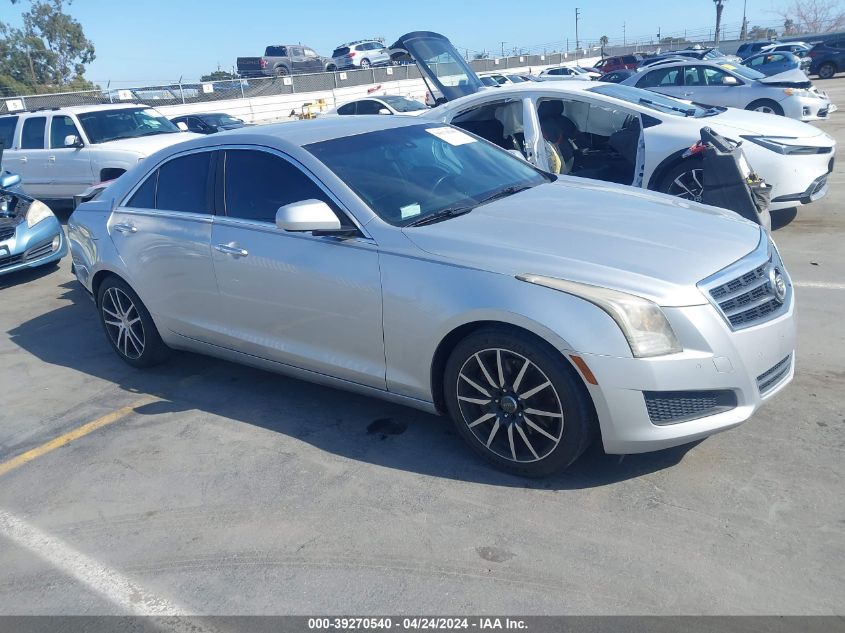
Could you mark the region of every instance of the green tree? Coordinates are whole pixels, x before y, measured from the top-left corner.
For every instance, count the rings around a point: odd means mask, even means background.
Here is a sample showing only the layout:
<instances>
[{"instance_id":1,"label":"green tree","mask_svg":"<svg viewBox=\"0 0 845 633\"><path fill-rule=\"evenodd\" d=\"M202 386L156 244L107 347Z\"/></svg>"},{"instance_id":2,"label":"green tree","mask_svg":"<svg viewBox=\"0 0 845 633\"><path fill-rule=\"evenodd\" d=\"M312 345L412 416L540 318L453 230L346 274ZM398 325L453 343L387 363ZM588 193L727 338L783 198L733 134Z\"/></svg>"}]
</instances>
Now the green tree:
<instances>
[{"instance_id":1,"label":"green tree","mask_svg":"<svg viewBox=\"0 0 845 633\"><path fill-rule=\"evenodd\" d=\"M238 75L233 74L219 69L201 77L200 81L204 82L208 82L226 80L238 79Z\"/></svg>"},{"instance_id":2,"label":"green tree","mask_svg":"<svg viewBox=\"0 0 845 633\"><path fill-rule=\"evenodd\" d=\"M85 37L81 24L64 11L65 0L30 0L29 10L22 14L23 28L17 28L0 21L0 85L8 90L44 92L93 88L93 84L84 78L85 65L95 59L94 45ZM19 0L11 0L14 5Z\"/></svg>"}]
</instances>

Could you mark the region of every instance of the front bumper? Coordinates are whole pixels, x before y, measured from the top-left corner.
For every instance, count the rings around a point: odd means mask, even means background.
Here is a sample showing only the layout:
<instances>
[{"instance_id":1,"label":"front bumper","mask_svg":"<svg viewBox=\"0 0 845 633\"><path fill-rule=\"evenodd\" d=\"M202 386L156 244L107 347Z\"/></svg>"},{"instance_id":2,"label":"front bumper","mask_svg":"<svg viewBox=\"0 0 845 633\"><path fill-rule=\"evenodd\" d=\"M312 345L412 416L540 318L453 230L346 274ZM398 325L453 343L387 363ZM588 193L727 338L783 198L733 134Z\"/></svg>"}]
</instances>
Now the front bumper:
<instances>
[{"instance_id":1,"label":"front bumper","mask_svg":"<svg viewBox=\"0 0 845 633\"><path fill-rule=\"evenodd\" d=\"M0 275L11 273L20 270L33 268L58 261L67 254L68 248L67 241L59 221L54 217L49 217L29 229L25 221L18 225L12 237L0 243ZM53 241L56 237L60 238L57 246L53 249Z\"/></svg>"},{"instance_id":2,"label":"front bumper","mask_svg":"<svg viewBox=\"0 0 845 633\"><path fill-rule=\"evenodd\" d=\"M589 386L600 422L603 443L606 453L622 454L647 452L692 442L738 425L746 420L767 400L786 386L793 378L795 333L793 313L794 300L791 296L788 309L775 319L741 330L733 331L713 305L663 309L685 346L684 352L668 356L642 359L580 354L595 376L598 386ZM735 399L732 406L715 414L670 424L653 422L643 392L711 392L731 392Z\"/></svg>"},{"instance_id":3,"label":"front bumper","mask_svg":"<svg viewBox=\"0 0 845 633\"><path fill-rule=\"evenodd\" d=\"M785 98L781 103L784 110L784 114L788 117L804 121L826 120L831 113L837 111L837 106L830 101L825 95L815 96L796 96Z\"/></svg>"}]
</instances>

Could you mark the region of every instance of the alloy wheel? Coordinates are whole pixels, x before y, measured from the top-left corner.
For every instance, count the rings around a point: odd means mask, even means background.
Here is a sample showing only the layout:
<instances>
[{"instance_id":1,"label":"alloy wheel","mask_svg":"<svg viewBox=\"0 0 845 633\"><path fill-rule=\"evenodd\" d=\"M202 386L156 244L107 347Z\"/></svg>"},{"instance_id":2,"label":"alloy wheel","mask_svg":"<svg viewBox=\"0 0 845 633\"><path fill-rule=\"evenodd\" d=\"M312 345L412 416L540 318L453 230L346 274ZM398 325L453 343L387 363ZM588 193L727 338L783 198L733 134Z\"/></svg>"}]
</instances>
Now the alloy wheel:
<instances>
[{"instance_id":1,"label":"alloy wheel","mask_svg":"<svg viewBox=\"0 0 845 633\"><path fill-rule=\"evenodd\" d=\"M490 451L500 457L513 462L524 463L540 461L553 452L560 442L563 434L564 414L560 398L552 382L540 368L526 357L504 348L491 348L476 352L464 362L457 379L457 399L463 421L477 440Z\"/></svg>"},{"instance_id":2,"label":"alloy wheel","mask_svg":"<svg viewBox=\"0 0 845 633\"><path fill-rule=\"evenodd\" d=\"M117 287L109 287L103 295L101 308L103 320L110 339L118 351L129 359L139 359L143 353L145 345L145 335L141 316L132 300L124 291Z\"/></svg>"},{"instance_id":3,"label":"alloy wheel","mask_svg":"<svg viewBox=\"0 0 845 633\"><path fill-rule=\"evenodd\" d=\"M774 114L778 114L775 110L775 109L770 106L766 105L760 105L754 109L754 111L763 113Z\"/></svg>"},{"instance_id":4,"label":"alloy wheel","mask_svg":"<svg viewBox=\"0 0 845 633\"><path fill-rule=\"evenodd\" d=\"M701 203L703 194L703 168L689 170L678 175L672 182L666 192L671 195Z\"/></svg>"}]
</instances>

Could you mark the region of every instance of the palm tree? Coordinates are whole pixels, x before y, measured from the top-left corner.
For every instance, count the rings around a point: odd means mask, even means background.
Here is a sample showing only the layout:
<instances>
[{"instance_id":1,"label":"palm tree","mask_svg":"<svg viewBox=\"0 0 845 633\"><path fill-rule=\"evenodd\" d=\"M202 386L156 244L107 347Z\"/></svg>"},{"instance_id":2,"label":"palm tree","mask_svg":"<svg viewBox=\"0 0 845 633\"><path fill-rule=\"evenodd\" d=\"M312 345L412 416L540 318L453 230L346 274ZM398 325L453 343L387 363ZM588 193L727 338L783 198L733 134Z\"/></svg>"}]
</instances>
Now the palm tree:
<instances>
[{"instance_id":1,"label":"palm tree","mask_svg":"<svg viewBox=\"0 0 845 633\"><path fill-rule=\"evenodd\" d=\"M600 37L601 55L603 58L605 54L604 49L608 44L609 40L608 36L604 35Z\"/></svg>"},{"instance_id":2,"label":"palm tree","mask_svg":"<svg viewBox=\"0 0 845 633\"><path fill-rule=\"evenodd\" d=\"M724 7L724 0L712 0L715 4L716 8L716 19L715 32L714 45L718 46L720 38L720 33L722 12Z\"/></svg>"}]
</instances>

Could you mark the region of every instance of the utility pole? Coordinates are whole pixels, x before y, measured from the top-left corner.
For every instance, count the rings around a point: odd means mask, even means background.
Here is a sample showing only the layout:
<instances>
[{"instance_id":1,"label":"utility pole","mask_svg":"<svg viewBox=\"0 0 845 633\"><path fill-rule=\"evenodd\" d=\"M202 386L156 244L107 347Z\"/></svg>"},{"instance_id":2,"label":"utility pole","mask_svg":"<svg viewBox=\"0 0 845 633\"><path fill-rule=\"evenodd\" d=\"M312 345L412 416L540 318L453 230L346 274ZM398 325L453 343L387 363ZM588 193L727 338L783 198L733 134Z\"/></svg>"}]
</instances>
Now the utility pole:
<instances>
[{"instance_id":1,"label":"utility pole","mask_svg":"<svg viewBox=\"0 0 845 633\"><path fill-rule=\"evenodd\" d=\"M626 35L626 22L623 22L623 46L627 46Z\"/></svg>"},{"instance_id":2,"label":"utility pole","mask_svg":"<svg viewBox=\"0 0 845 633\"><path fill-rule=\"evenodd\" d=\"M740 40L747 40L747 15L746 17L747 0L744 0L743 5L743 16L741 34Z\"/></svg>"},{"instance_id":3,"label":"utility pole","mask_svg":"<svg viewBox=\"0 0 845 633\"><path fill-rule=\"evenodd\" d=\"M576 47L576 60L578 57L580 47L579 32L579 27L580 9L576 7L575 10L575 25Z\"/></svg>"},{"instance_id":4,"label":"utility pole","mask_svg":"<svg viewBox=\"0 0 845 633\"><path fill-rule=\"evenodd\" d=\"M505 58L505 54L504 45L508 42L503 41L501 43L501 57Z\"/></svg>"}]
</instances>

